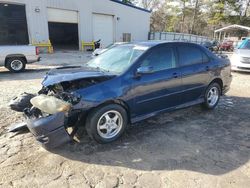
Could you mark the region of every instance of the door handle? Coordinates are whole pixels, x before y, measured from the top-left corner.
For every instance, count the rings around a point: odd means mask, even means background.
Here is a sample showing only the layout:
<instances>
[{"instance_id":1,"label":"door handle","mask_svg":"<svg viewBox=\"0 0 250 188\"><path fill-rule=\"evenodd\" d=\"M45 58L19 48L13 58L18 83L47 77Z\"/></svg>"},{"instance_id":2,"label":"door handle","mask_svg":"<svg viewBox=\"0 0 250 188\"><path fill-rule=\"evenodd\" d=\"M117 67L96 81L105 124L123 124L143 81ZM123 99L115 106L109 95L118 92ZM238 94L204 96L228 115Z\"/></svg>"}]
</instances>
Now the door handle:
<instances>
[{"instance_id":1,"label":"door handle","mask_svg":"<svg viewBox=\"0 0 250 188\"><path fill-rule=\"evenodd\" d=\"M207 70L205 71L210 71L210 67L208 66L207 65L205 69Z\"/></svg>"},{"instance_id":2,"label":"door handle","mask_svg":"<svg viewBox=\"0 0 250 188\"><path fill-rule=\"evenodd\" d=\"M173 78L178 78L178 73L173 73Z\"/></svg>"}]
</instances>

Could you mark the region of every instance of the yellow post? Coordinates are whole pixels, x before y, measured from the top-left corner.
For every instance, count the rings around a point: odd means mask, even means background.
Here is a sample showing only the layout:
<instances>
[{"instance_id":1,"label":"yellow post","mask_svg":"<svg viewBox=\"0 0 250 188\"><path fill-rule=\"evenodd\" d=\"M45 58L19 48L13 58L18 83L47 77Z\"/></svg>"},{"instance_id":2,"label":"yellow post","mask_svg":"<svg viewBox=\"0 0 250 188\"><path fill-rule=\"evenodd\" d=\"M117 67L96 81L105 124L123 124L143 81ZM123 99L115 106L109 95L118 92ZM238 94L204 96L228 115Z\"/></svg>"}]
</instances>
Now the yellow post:
<instances>
[{"instance_id":1,"label":"yellow post","mask_svg":"<svg viewBox=\"0 0 250 188\"><path fill-rule=\"evenodd\" d=\"M38 43L34 42L33 38L32 40L32 45L39 47L47 47L48 49L48 53L53 53L53 47L50 40L48 42L44 43L39 43L41 42Z\"/></svg>"},{"instance_id":2,"label":"yellow post","mask_svg":"<svg viewBox=\"0 0 250 188\"><path fill-rule=\"evenodd\" d=\"M49 45L48 49L49 53L53 53L53 47L49 38Z\"/></svg>"},{"instance_id":3,"label":"yellow post","mask_svg":"<svg viewBox=\"0 0 250 188\"><path fill-rule=\"evenodd\" d=\"M82 39L82 51L84 51L85 47L89 46L90 47L94 50L95 50L95 46L94 41L90 42L84 42Z\"/></svg>"}]
</instances>

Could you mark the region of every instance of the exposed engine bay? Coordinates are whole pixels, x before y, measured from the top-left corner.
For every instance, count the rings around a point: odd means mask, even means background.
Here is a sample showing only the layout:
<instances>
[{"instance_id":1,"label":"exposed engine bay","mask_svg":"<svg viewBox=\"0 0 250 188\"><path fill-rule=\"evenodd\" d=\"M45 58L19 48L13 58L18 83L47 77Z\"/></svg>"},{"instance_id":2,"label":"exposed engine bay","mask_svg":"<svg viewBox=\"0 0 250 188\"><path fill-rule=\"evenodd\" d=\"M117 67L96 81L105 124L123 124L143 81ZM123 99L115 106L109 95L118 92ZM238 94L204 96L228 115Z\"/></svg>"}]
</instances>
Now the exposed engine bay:
<instances>
[{"instance_id":1,"label":"exposed engine bay","mask_svg":"<svg viewBox=\"0 0 250 188\"><path fill-rule=\"evenodd\" d=\"M33 116L37 118L41 116L43 112L50 114L54 114L57 112L67 112L75 105L81 100L81 96L74 93L74 91L88 87L100 83L110 78L108 77L97 77L95 78L86 78L77 80L67 81L53 85L49 86L45 86L37 93L39 94L34 94L24 93L19 96L14 98L9 104L12 110L20 112L24 112L29 117ZM57 111L51 109L47 111L46 109L52 107L50 106L58 107Z\"/></svg>"},{"instance_id":2,"label":"exposed engine bay","mask_svg":"<svg viewBox=\"0 0 250 188\"><path fill-rule=\"evenodd\" d=\"M67 92L77 90L83 88L88 87L95 84L102 82L109 79L109 77L97 77L95 78L86 78L77 80L69 81L62 82L58 84L56 84L48 88L49 89L57 93L63 92Z\"/></svg>"}]
</instances>

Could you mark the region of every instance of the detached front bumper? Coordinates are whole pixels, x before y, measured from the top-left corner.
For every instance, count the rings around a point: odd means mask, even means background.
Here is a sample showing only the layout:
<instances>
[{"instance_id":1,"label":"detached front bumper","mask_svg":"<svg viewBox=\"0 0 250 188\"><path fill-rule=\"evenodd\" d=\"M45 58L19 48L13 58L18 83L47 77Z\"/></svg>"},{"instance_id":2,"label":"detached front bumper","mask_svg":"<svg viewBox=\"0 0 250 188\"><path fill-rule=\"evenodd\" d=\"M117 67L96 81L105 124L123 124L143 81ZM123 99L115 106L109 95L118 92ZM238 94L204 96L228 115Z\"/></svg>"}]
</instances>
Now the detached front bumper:
<instances>
[{"instance_id":1,"label":"detached front bumper","mask_svg":"<svg viewBox=\"0 0 250 188\"><path fill-rule=\"evenodd\" d=\"M51 115L47 117L44 117L36 119L30 119L28 118L27 122L27 126L30 131L35 137L38 142L45 148L47 149L51 149L57 147L66 143L70 141L71 139L68 133L65 128L65 124L66 122L64 113L56 113L58 114Z\"/></svg>"}]
</instances>

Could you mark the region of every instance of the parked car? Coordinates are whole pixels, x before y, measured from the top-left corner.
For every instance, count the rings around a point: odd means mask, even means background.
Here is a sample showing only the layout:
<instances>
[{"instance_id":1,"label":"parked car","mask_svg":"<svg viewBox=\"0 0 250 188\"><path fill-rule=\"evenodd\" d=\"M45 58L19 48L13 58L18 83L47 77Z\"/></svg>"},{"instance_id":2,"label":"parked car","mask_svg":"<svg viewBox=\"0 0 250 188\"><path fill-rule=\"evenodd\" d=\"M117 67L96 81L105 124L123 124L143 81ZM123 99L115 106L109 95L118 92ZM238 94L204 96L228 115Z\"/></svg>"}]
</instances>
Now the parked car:
<instances>
[{"instance_id":1,"label":"parked car","mask_svg":"<svg viewBox=\"0 0 250 188\"><path fill-rule=\"evenodd\" d=\"M99 55L112 48L122 44L125 44L125 42L116 42L116 43L108 45L106 48L98 48L95 50L94 51L92 54L92 57L98 56Z\"/></svg>"},{"instance_id":2,"label":"parked car","mask_svg":"<svg viewBox=\"0 0 250 188\"><path fill-rule=\"evenodd\" d=\"M222 42L219 46L219 50L224 51L233 51L234 50L233 41L226 40Z\"/></svg>"},{"instance_id":3,"label":"parked car","mask_svg":"<svg viewBox=\"0 0 250 188\"><path fill-rule=\"evenodd\" d=\"M241 39L237 41L234 41L233 44L234 49L238 48L244 41L244 40L248 38L246 37L241 37Z\"/></svg>"},{"instance_id":4,"label":"parked car","mask_svg":"<svg viewBox=\"0 0 250 188\"><path fill-rule=\"evenodd\" d=\"M241 39L238 43L237 47L241 47L239 46L248 38L246 37L241 37Z\"/></svg>"},{"instance_id":5,"label":"parked car","mask_svg":"<svg viewBox=\"0 0 250 188\"><path fill-rule=\"evenodd\" d=\"M230 59L233 71L241 71L250 72L250 38L246 38L243 43L237 48L233 54Z\"/></svg>"},{"instance_id":6,"label":"parked car","mask_svg":"<svg viewBox=\"0 0 250 188\"><path fill-rule=\"evenodd\" d=\"M40 60L39 54L39 50L37 47L28 45L13 46L9 46L5 45L7 46L0 46L0 66L4 66L12 72L16 72L15 73L23 71L25 69L26 65L27 64L36 62Z\"/></svg>"},{"instance_id":7,"label":"parked car","mask_svg":"<svg viewBox=\"0 0 250 188\"><path fill-rule=\"evenodd\" d=\"M24 113L27 118L27 125L29 129L40 143L46 148L56 147L64 143L69 141L79 127L85 127L90 137L100 143L108 143L117 139L130 125L161 113L179 109L198 104L202 104L205 109L214 109L217 105L221 96L229 90L232 77L230 70L230 62L224 59L219 58L202 46L195 44L183 42L142 42L129 44L120 45L109 50L88 62L86 66L82 67L65 67L54 69L48 72L42 83L43 87L35 97L31 97L30 103L27 104ZM66 129L73 126L73 132L70 136Z\"/></svg>"}]
</instances>

